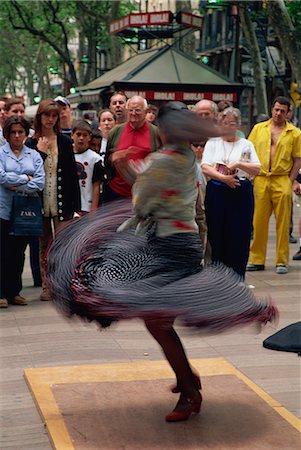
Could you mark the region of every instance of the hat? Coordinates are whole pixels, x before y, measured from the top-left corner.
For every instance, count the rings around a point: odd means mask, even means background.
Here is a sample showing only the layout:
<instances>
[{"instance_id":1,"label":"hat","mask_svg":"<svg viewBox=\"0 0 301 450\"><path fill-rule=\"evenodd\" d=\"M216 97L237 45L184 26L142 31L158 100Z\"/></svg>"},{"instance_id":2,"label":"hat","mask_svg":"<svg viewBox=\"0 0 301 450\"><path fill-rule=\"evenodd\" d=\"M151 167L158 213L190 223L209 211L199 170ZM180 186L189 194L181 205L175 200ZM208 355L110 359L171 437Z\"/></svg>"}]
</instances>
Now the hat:
<instances>
[{"instance_id":1,"label":"hat","mask_svg":"<svg viewBox=\"0 0 301 450\"><path fill-rule=\"evenodd\" d=\"M71 105L69 101L66 97L58 96L53 100L56 102L62 105L66 106L71 107Z\"/></svg>"}]
</instances>

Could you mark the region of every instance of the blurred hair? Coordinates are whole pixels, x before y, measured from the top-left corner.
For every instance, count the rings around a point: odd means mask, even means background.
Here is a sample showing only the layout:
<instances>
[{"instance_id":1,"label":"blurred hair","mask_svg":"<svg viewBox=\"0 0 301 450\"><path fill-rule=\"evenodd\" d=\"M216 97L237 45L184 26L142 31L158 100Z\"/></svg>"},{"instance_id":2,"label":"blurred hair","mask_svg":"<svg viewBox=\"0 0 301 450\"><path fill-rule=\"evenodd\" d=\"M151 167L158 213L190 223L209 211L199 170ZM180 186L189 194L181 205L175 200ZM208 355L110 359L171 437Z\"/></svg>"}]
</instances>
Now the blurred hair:
<instances>
[{"instance_id":1,"label":"blurred hair","mask_svg":"<svg viewBox=\"0 0 301 450\"><path fill-rule=\"evenodd\" d=\"M13 105L21 104L25 109L25 105L23 100L16 98L9 98L3 101L5 101L5 109L8 113Z\"/></svg>"},{"instance_id":2,"label":"blurred hair","mask_svg":"<svg viewBox=\"0 0 301 450\"><path fill-rule=\"evenodd\" d=\"M241 125L241 114L239 110L239 109L233 107L229 107L225 109L220 113L222 120L223 121L227 115L233 115L237 120L237 124L240 125Z\"/></svg>"},{"instance_id":3,"label":"blurred hair","mask_svg":"<svg viewBox=\"0 0 301 450\"><path fill-rule=\"evenodd\" d=\"M107 108L103 109L101 109L98 114L99 122L101 119L101 115L106 112L110 113L113 117L116 123L117 118L114 112Z\"/></svg>"},{"instance_id":4,"label":"blurred hair","mask_svg":"<svg viewBox=\"0 0 301 450\"><path fill-rule=\"evenodd\" d=\"M289 111L290 107L290 101L287 97L281 96L279 96L275 98L272 103L272 108L274 107L276 103L279 103L281 105L287 106L287 111Z\"/></svg>"},{"instance_id":5,"label":"blurred hair","mask_svg":"<svg viewBox=\"0 0 301 450\"><path fill-rule=\"evenodd\" d=\"M112 97L118 95L120 95L124 97L125 99L125 103L128 99L128 98L124 92L120 91L115 91L115 93L114 91L110 97L110 103L112 98Z\"/></svg>"},{"instance_id":6,"label":"blurred hair","mask_svg":"<svg viewBox=\"0 0 301 450\"><path fill-rule=\"evenodd\" d=\"M102 139L102 135L100 130L98 129L92 129L92 139L94 138L98 138Z\"/></svg>"},{"instance_id":7,"label":"blurred hair","mask_svg":"<svg viewBox=\"0 0 301 450\"><path fill-rule=\"evenodd\" d=\"M173 102L169 102L159 109L158 118L158 125L160 130L164 135L169 144L174 144L192 142L201 142L206 138L220 135L218 128L213 121L206 120L201 118L194 112L188 109L186 105L181 102L175 101Z\"/></svg>"},{"instance_id":8,"label":"blurred hair","mask_svg":"<svg viewBox=\"0 0 301 450\"><path fill-rule=\"evenodd\" d=\"M10 133L13 125L20 125L25 130L26 136L28 136L30 127L29 124L25 118L21 116L14 115L6 119L3 129L3 135L8 142L9 140Z\"/></svg>"},{"instance_id":9,"label":"blurred hair","mask_svg":"<svg viewBox=\"0 0 301 450\"><path fill-rule=\"evenodd\" d=\"M74 121L72 125L72 133L74 133L78 130L82 130L86 131L90 134L92 134L92 129L90 123L85 120L81 119Z\"/></svg>"},{"instance_id":10,"label":"blurred hair","mask_svg":"<svg viewBox=\"0 0 301 450\"><path fill-rule=\"evenodd\" d=\"M208 102L210 104L211 108L211 112L214 114L218 114L219 110L218 106L214 101L207 99L203 99L201 100L195 104L195 110L197 110L200 105L204 102Z\"/></svg>"},{"instance_id":11,"label":"blurred hair","mask_svg":"<svg viewBox=\"0 0 301 450\"><path fill-rule=\"evenodd\" d=\"M57 113L58 119L55 124L53 129L56 134L59 134L60 130L60 126L59 113L60 112L58 104L54 100L49 98L49 99L42 100L39 105L34 119L34 128L35 132L34 137L37 138L42 136L42 126L41 117L42 115L51 111L55 111Z\"/></svg>"},{"instance_id":12,"label":"blurred hair","mask_svg":"<svg viewBox=\"0 0 301 450\"><path fill-rule=\"evenodd\" d=\"M133 96L127 100L126 105L126 109L128 109L129 105L129 103L133 100L142 100L144 105L144 110L147 110L148 109L148 105L147 100L143 97L139 95L135 95Z\"/></svg>"},{"instance_id":13,"label":"blurred hair","mask_svg":"<svg viewBox=\"0 0 301 450\"><path fill-rule=\"evenodd\" d=\"M217 105L219 113L220 112L221 112L225 109L231 107L233 107L233 103L231 101L227 100L221 100Z\"/></svg>"},{"instance_id":14,"label":"blurred hair","mask_svg":"<svg viewBox=\"0 0 301 450\"><path fill-rule=\"evenodd\" d=\"M152 104L148 104L147 111L148 112L152 112L157 116L159 109L158 107Z\"/></svg>"}]
</instances>

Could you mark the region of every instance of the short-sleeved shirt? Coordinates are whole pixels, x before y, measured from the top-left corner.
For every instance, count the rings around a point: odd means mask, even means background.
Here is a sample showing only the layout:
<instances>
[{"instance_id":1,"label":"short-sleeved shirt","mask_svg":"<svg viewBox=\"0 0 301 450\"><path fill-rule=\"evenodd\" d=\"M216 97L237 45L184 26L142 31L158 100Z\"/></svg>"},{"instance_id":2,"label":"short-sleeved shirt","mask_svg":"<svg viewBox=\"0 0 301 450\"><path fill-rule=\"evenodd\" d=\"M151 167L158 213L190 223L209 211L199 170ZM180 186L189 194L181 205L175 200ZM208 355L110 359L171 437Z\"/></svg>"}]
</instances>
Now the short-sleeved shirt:
<instances>
[{"instance_id":1,"label":"short-sleeved shirt","mask_svg":"<svg viewBox=\"0 0 301 450\"><path fill-rule=\"evenodd\" d=\"M215 168L217 164L235 163L239 161L248 162L260 165L260 162L253 144L249 141L243 138L239 138L237 141L231 142L224 141L222 138L215 138L207 140L205 147L201 163L201 166L207 164ZM238 177L245 178L251 177L243 170L239 169L237 173Z\"/></svg>"},{"instance_id":2,"label":"short-sleeved shirt","mask_svg":"<svg viewBox=\"0 0 301 450\"><path fill-rule=\"evenodd\" d=\"M271 127L272 119L261 123L254 126L248 138L254 145L261 164L261 170L259 175L265 175L269 173L273 175L289 175L294 162L294 158L301 157L301 131L293 125L287 122L277 142L274 156L271 169L270 166L271 136Z\"/></svg>"},{"instance_id":3,"label":"short-sleeved shirt","mask_svg":"<svg viewBox=\"0 0 301 450\"><path fill-rule=\"evenodd\" d=\"M101 159L100 155L88 148L85 152L81 153L76 153L75 156L79 181L81 196L81 210L87 212L91 210L92 203L93 187L93 183L101 180L98 168L99 166L98 164Z\"/></svg>"}]
</instances>

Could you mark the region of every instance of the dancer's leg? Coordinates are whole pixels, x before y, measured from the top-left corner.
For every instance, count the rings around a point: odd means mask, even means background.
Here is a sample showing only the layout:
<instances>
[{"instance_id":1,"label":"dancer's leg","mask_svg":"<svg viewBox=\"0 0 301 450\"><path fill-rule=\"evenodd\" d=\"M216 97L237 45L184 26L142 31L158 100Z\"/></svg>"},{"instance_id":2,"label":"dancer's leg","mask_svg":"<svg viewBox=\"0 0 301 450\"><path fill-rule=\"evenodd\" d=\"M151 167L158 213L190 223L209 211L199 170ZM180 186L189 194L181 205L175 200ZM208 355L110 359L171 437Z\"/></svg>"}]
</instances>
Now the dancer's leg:
<instances>
[{"instance_id":1,"label":"dancer's leg","mask_svg":"<svg viewBox=\"0 0 301 450\"><path fill-rule=\"evenodd\" d=\"M198 391L195 385L194 376L190 366L182 344L174 328L172 323L160 322L152 320L146 320L145 324L148 330L161 347L168 361L176 375L177 383L181 388L182 392L186 397L193 398L197 395Z\"/></svg>"}]
</instances>

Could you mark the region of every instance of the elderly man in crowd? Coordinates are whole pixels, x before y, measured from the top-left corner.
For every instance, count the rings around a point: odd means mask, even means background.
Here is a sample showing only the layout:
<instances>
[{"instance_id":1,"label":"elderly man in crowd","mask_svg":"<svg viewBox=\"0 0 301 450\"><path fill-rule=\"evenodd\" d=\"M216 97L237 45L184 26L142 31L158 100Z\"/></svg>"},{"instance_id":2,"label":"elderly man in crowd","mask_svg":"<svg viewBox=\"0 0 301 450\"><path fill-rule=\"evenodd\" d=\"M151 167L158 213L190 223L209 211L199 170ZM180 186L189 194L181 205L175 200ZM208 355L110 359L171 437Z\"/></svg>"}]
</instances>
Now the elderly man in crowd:
<instances>
[{"instance_id":1,"label":"elderly man in crowd","mask_svg":"<svg viewBox=\"0 0 301 450\"><path fill-rule=\"evenodd\" d=\"M203 99L196 103L195 107L195 111L201 118L206 119L216 120L217 118L218 112L218 108L216 103L210 100Z\"/></svg>"},{"instance_id":2,"label":"elderly man in crowd","mask_svg":"<svg viewBox=\"0 0 301 450\"><path fill-rule=\"evenodd\" d=\"M142 157L146 156L148 152L156 151L161 145L157 127L153 125L146 120L147 109L148 107L147 102L142 96L133 96L126 102L126 110L128 119L127 122L113 128L109 136L105 163L106 175L107 179L104 188L102 199L105 202L118 198L131 197L131 186L122 178L120 174L115 171L111 161L113 153L122 150L130 150Z\"/></svg>"}]
</instances>

